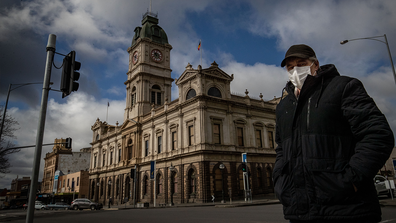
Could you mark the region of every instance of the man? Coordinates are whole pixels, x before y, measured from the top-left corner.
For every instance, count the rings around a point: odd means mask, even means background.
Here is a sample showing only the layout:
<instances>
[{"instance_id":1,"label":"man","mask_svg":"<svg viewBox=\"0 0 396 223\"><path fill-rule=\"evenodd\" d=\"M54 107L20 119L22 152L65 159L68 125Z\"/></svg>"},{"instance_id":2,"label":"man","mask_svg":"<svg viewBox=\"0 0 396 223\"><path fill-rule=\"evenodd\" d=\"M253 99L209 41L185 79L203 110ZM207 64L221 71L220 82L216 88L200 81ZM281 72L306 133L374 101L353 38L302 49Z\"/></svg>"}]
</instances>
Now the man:
<instances>
[{"instance_id":1,"label":"man","mask_svg":"<svg viewBox=\"0 0 396 223\"><path fill-rule=\"evenodd\" d=\"M289 74L289 81L285 88L287 94L283 94L282 98L276 109L276 161L273 173L275 193L283 205L284 217L292 222L303 222L372 223L381 221L381 211L373 180L375 175L389 157L394 145L394 137L385 117L380 111L373 100L367 94L361 82L357 79L340 75L334 65L330 64L320 67L314 51L311 47L302 44L291 46L287 52L281 66L286 68Z\"/></svg>"}]
</instances>

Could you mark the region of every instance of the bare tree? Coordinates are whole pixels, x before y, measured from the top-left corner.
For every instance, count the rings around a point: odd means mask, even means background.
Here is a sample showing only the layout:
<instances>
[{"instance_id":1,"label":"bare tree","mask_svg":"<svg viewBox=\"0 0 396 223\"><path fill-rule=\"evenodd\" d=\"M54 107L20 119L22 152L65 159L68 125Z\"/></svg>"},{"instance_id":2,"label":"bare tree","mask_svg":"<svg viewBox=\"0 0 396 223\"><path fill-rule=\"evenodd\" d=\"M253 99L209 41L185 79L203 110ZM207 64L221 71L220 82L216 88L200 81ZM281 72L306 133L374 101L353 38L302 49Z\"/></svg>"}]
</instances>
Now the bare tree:
<instances>
[{"instance_id":1,"label":"bare tree","mask_svg":"<svg viewBox=\"0 0 396 223\"><path fill-rule=\"evenodd\" d=\"M0 141L0 173L9 173L9 169L11 166L9 162L9 155L20 151L20 149L13 149L11 148L15 146L12 142L13 139L16 139L16 135L15 137L14 133L17 129L18 130L19 123L11 116L7 114L6 113L6 117L4 121L4 125L3 130ZM3 117L3 109L5 108L0 108L0 124L1 124ZM2 177L0 174L0 178Z\"/></svg>"}]
</instances>

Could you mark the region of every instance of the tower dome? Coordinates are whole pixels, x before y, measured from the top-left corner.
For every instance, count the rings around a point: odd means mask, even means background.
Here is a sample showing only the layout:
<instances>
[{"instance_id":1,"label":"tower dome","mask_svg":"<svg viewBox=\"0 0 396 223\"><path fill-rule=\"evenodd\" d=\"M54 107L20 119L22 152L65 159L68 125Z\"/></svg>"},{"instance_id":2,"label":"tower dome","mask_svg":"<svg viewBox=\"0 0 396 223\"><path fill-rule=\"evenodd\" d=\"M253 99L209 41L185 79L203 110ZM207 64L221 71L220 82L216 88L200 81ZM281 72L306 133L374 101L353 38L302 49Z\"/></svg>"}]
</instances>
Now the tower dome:
<instances>
[{"instance_id":1,"label":"tower dome","mask_svg":"<svg viewBox=\"0 0 396 223\"><path fill-rule=\"evenodd\" d=\"M168 44L168 40L167 36L165 32L158 24L158 19L156 14L149 12L147 12L143 17L142 23L142 27L136 27L134 31L136 33L135 34L132 41L131 47L132 47L136 44L138 39L141 38L148 38L155 42L162 44Z\"/></svg>"}]
</instances>

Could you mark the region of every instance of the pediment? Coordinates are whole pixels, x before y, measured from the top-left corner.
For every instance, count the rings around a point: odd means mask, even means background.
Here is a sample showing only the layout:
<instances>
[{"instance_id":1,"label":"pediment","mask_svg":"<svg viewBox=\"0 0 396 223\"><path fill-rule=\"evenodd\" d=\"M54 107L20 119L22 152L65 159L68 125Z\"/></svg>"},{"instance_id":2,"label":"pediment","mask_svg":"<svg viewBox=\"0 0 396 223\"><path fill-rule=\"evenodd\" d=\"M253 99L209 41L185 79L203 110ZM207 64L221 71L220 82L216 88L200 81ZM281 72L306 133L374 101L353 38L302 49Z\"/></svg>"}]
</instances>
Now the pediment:
<instances>
[{"instance_id":1,"label":"pediment","mask_svg":"<svg viewBox=\"0 0 396 223\"><path fill-rule=\"evenodd\" d=\"M120 126L121 130L126 129L132 127L136 125L136 123L128 119Z\"/></svg>"},{"instance_id":2,"label":"pediment","mask_svg":"<svg viewBox=\"0 0 396 223\"><path fill-rule=\"evenodd\" d=\"M201 69L201 66L198 66L198 69L193 69L191 65L189 63L187 66L185 71L181 74L180 78L175 81L176 85L179 85L195 78L198 76L198 77L202 76L214 78L222 80L231 81L233 80L233 76L228 75L227 73L220 69L216 63L214 62L211 67L205 69Z\"/></svg>"},{"instance_id":3,"label":"pediment","mask_svg":"<svg viewBox=\"0 0 396 223\"><path fill-rule=\"evenodd\" d=\"M91 128L91 130L93 130L99 128L101 128L99 127L103 124L99 119L99 117Z\"/></svg>"}]
</instances>

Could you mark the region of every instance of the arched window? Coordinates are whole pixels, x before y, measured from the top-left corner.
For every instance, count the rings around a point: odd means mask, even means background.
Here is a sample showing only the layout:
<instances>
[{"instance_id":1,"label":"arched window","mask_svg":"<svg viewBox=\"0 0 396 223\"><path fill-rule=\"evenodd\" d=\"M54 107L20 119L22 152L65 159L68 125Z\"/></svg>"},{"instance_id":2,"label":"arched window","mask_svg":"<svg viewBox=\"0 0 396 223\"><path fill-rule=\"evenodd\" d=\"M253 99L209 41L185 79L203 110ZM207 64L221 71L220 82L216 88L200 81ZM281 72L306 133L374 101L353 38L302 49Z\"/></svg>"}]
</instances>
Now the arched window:
<instances>
[{"instance_id":1,"label":"arched window","mask_svg":"<svg viewBox=\"0 0 396 223\"><path fill-rule=\"evenodd\" d=\"M196 96L196 91L194 89L190 89L187 94L186 99L187 100L192 98Z\"/></svg>"},{"instance_id":2,"label":"arched window","mask_svg":"<svg viewBox=\"0 0 396 223\"><path fill-rule=\"evenodd\" d=\"M262 177L262 171L260 167L258 167L257 170L257 176L258 186L261 190L263 188Z\"/></svg>"},{"instance_id":3,"label":"arched window","mask_svg":"<svg viewBox=\"0 0 396 223\"><path fill-rule=\"evenodd\" d=\"M104 184L102 180L101 183L100 195L103 196L104 186Z\"/></svg>"},{"instance_id":4,"label":"arched window","mask_svg":"<svg viewBox=\"0 0 396 223\"><path fill-rule=\"evenodd\" d=\"M157 85L153 85L151 91L151 100L150 100L152 104L162 105L160 104L162 104L161 92L161 88Z\"/></svg>"},{"instance_id":5,"label":"arched window","mask_svg":"<svg viewBox=\"0 0 396 223\"><path fill-rule=\"evenodd\" d=\"M127 199L129 200L131 189L130 179L129 176L127 176L125 182L125 188L124 186L125 190L125 197L129 198Z\"/></svg>"},{"instance_id":6,"label":"arched window","mask_svg":"<svg viewBox=\"0 0 396 223\"><path fill-rule=\"evenodd\" d=\"M129 139L128 142L128 160L131 159L132 159L132 155L133 143L132 139Z\"/></svg>"},{"instance_id":7,"label":"arched window","mask_svg":"<svg viewBox=\"0 0 396 223\"><path fill-rule=\"evenodd\" d=\"M99 134L97 134L96 137L96 141L100 140L99 139Z\"/></svg>"},{"instance_id":8,"label":"arched window","mask_svg":"<svg viewBox=\"0 0 396 223\"><path fill-rule=\"evenodd\" d=\"M219 89L215 87L211 87L208 91L208 95L211 96L220 98L222 97L221 93Z\"/></svg>"},{"instance_id":9,"label":"arched window","mask_svg":"<svg viewBox=\"0 0 396 223\"><path fill-rule=\"evenodd\" d=\"M119 179L117 179L116 182L116 195L118 198L119 194Z\"/></svg>"},{"instance_id":10,"label":"arched window","mask_svg":"<svg viewBox=\"0 0 396 223\"><path fill-rule=\"evenodd\" d=\"M222 187L222 173L220 169L218 167L215 171L215 191L217 192L221 192L223 188Z\"/></svg>"},{"instance_id":11,"label":"arched window","mask_svg":"<svg viewBox=\"0 0 396 223\"><path fill-rule=\"evenodd\" d=\"M131 106L133 106L136 102L136 88L135 85L132 89L131 98Z\"/></svg>"},{"instance_id":12,"label":"arched window","mask_svg":"<svg viewBox=\"0 0 396 223\"><path fill-rule=\"evenodd\" d=\"M143 181L143 194L146 195L148 194L148 188L149 184L147 175L145 175Z\"/></svg>"},{"instance_id":13,"label":"arched window","mask_svg":"<svg viewBox=\"0 0 396 223\"><path fill-rule=\"evenodd\" d=\"M190 169L189 173L188 173L189 189L189 194L194 194L196 191L196 178L194 169Z\"/></svg>"},{"instance_id":14,"label":"arched window","mask_svg":"<svg viewBox=\"0 0 396 223\"><path fill-rule=\"evenodd\" d=\"M266 170L267 183L267 187L270 189L273 187L272 182L272 171L270 167L267 167Z\"/></svg>"},{"instance_id":15,"label":"arched window","mask_svg":"<svg viewBox=\"0 0 396 223\"><path fill-rule=\"evenodd\" d=\"M244 190L244 185L243 174L243 170L241 169L239 169L238 174L238 188L240 191Z\"/></svg>"},{"instance_id":16,"label":"arched window","mask_svg":"<svg viewBox=\"0 0 396 223\"><path fill-rule=\"evenodd\" d=\"M156 178L157 184L157 195L162 193L163 187L161 178L161 174L159 172L157 175L157 180Z\"/></svg>"},{"instance_id":17,"label":"arched window","mask_svg":"<svg viewBox=\"0 0 396 223\"><path fill-rule=\"evenodd\" d=\"M173 185L171 185L171 189L171 193L177 193L177 187L178 183L177 178L177 174L176 172L172 172L171 180L171 184L173 183Z\"/></svg>"}]
</instances>

